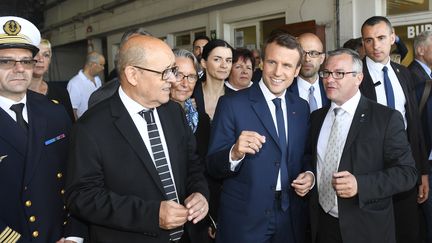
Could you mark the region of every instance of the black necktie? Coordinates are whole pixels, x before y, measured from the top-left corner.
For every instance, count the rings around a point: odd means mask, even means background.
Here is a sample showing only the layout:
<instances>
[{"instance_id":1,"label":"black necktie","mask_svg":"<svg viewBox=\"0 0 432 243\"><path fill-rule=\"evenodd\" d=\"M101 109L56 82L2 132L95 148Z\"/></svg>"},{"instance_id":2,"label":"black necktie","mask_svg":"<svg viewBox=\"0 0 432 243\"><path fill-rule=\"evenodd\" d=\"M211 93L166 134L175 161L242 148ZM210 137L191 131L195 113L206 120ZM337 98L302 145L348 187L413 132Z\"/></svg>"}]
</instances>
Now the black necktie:
<instances>
[{"instance_id":1,"label":"black necktie","mask_svg":"<svg viewBox=\"0 0 432 243\"><path fill-rule=\"evenodd\" d=\"M395 109L395 99L393 90L391 82L388 75L388 69L385 65L382 70L383 72L384 80L384 84L386 96L387 102L387 106L392 108Z\"/></svg>"},{"instance_id":2,"label":"black necktie","mask_svg":"<svg viewBox=\"0 0 432 243\"><path fill-rule=\"evenodd\" d=\"M24 120L22 112L24 107L24 105L23 103L19 103L11 106L10 109L15 112L16 116L16 121L19 126L24 129L25 132L29 131L28 130L28 125L26 121Z\"/></svg>"},{"instance_id":3,"label":"black necktie","mask_svg":"<svg viewBox=\"0 0 432 243\"><path fill-rule=\"evenodd\" d=\"M281 192L282 192L281 206L283 211L287 210L289 205L288 196L287 189L288 191L288 181L287 160L286 162L287 154L287 143L286 138L285 125L283 111L281 105L281 98L276 98L272 100L275 105L276 109L277 130L278 130L279 143L282 151L280 165Z\"/></svg>"},{"instance_id":4,"label":"black necktie","mask_svg":"<svg viewBox=\"0 0 432 243\"><path fill-rule=\"evenodd\" d=\"M158 130L158 128L153 115L153 109L149 110L143 110L138 113L146 120L147 124L147 128L155 165L166 195L167 200L171 200L179 203L175 186L173 180L171 176L170 169L167 161ZM178 241L181 237L183 233L183 227L179 227L170 231L170 239L173 241Z\"/></svg>"}]
</instances>

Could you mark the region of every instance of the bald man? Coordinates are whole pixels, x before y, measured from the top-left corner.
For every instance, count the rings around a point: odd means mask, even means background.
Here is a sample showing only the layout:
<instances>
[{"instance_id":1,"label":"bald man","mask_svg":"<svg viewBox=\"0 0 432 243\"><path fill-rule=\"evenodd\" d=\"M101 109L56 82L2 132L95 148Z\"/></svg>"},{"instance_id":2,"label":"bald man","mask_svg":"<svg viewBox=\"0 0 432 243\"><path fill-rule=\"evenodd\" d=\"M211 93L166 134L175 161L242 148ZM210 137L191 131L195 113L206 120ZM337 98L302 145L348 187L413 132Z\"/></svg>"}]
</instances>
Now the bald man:
<instances>
[{"instance_id":1,"label":"bald man","mask_svg":"<svg viewBox=\"0 0 432 243\"><path fill-rule=\"evenodd\" d=\"M66 200L72 211L90 223L90 242L137 242L160 243L176 242L182 238L189 227L187 222L196 223L205 217L208 211L208 188L200 166L194 136L186 121L181 106L169 99L170 88L178 72L174 55L168 45L156 38L148 36L134 36L126 41L120 50L118 64L120 83L118 91L110 98L99 103L81 117L74 128L67 181Z\"/></svg>"},{"instance_id":2,"label":"bald man","mask_svg":"<svg viewBox=\"0 0 432 243\"><path fill-rule=\"evenodd\" d=\"M305 33L300 35L297 39L304 51L304 56L302 60L302 65L300 71L299 76L294 79L293 84L289 87L289 91L298 95L309 103L310 112L320 108L329 104L329 101L324 90L322 79L319 77L318 73L321 65L324 61L325 57L325 53L323 50L323 45L319 37L311 33Z\"/></svg>"}]
</instances>

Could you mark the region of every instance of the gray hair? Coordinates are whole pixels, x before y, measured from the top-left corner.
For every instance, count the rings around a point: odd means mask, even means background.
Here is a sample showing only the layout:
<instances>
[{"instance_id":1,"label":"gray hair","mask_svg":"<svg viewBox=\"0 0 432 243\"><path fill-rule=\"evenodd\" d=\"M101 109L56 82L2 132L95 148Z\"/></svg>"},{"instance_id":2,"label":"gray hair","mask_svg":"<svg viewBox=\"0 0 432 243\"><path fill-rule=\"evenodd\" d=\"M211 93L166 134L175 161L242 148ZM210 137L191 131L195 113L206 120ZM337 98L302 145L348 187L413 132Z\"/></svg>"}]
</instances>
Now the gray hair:
<instances>
[{"instance_id":1,"label":"gray hair","mask_svg":"<svg viewBox=\"0 0 432 243\"><path fill-rule=\"evenodd\" d=\"M428 45L426 44L431 44L431 40L430 38L432 35L432 31L422 31L414 40L414 48L415 56L418 56L418 50L417 52L418 47Z\"/></svg>"},{"instance_id":2,"label":"gray hair","mask_svg":"<svg viewBox=\"0 0 432 243\"><path fill-rule=\"evenodd\" d=\"M173 49L173 52L176 57L182 57L190 59L193 63L195 71L198 73L199 69L200 71L200 66L195 56L190 51L183 49Z\"/></svg>"},{"instance_id":3,"label":"gray hair","mask_svg":"<svg viewBox=\"0 0 432 243\"><path fill-rule=\"evenodd\" d=\"M350 55L352 59L353 69L352 71L354 72L361 73L363 69L363 65L362 60L361 60L359 55L356 51L346 48L340 48L328 52L327 56L327 60L331 57L340 55L345 54Z\"/></svg>"},{"instance_id":4,"label":"gray hair","mask_svg":"<svg viewBox=\"0 0 432 243\"><path fill-rule=\"evenodd\" d=\"M87 54L86 61L86 65L88 65L92 63L100 64L99 63L99 59L104 56L102 56L102 55L96 52L91 52Z\"/></svg>"}]
</instances>

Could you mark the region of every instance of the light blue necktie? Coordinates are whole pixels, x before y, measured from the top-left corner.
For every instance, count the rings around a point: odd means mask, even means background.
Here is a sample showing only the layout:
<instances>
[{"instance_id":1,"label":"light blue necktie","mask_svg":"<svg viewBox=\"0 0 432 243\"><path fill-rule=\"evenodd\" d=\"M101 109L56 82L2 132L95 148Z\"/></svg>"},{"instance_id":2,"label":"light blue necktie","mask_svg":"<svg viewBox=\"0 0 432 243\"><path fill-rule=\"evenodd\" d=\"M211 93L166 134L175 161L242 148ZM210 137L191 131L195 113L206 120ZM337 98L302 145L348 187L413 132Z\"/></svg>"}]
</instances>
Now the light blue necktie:
<instances>
[{"instance_id":1,"label":"light blue necktie","mask_svg":"<svg viewBox=\"0 0 432 243\"><path fill-rule=\"evenodd\" d=\"M318 110L317 102L314 96L314 86L310 86L309 91L308 98L309 102L310 112L312 112L316 110L317 108Z\"/></svg>"}]
</instances>

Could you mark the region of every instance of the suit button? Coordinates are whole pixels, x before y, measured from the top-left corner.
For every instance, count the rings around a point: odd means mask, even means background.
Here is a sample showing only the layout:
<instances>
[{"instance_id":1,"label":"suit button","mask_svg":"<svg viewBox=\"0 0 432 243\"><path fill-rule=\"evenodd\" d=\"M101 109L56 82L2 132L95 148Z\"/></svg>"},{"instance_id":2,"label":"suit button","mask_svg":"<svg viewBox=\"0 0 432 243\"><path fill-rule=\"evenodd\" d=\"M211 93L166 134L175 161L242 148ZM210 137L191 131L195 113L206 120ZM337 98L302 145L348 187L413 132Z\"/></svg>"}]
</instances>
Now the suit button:
<instances>
[{"instance_id":1,"label":"suit button","mask_svg":"<svg viewBox=\"0 0 432 243\"><path fill-rule=\"evenodd\" d=\"M272 210L266 209L265 211L265 215L268 216L270 215L271 211Z\"/></svg>"},{"instance_id":2,"label":"suit button","mask_svg":"<svg viewBox=\"0 0 432 243\"><path fill-rule=\"evenodd\" d=\"M278 167L280 166L280 162L275 162L275 166Z\"/></svg>"},{"instance_id":3,"label":"suit button","mask_svg":"<svg viewBox=\"0 0 432 243\"><path fill-rule=\"evenodd\" d=\"M63 205L63 210L66 210L66 205Z\"/></svg>"},{"instance_id":4,"label":"suit button","mask_svg":"<svg viewBox=\"0 0 432 243\"><path fill-rule=\"evenodd\" d=\"M65 221L64 220L63 225L66 225L67 223L67 221Z\"/></svg>"},{"instance_id":5,"label":"suit button","mask_svg":"<svg viewBox=\"0 0 432 243\"><path fill-rule=\"evenodd\" d=\"M38 237L39 233L38 231L34 231L33 230L32 235L34 238Z\"/></svg>"},{"instance_id":6,"label":"suit button","mask_svg":"<svg viewBox=\"0 0 432 243\"><path fill-rule=\"evenodd\" d=\"M65 190L63 189L59 192L63 195L65 192Z\"/></svg>"},{"instance_id":7,"label":"suit button","mask_svg":"<svg viewBox=\"0 0 432 243\"><path fill-rule=\"evenodd\" d=\"M24 191L26 191L28 189L27 186L24 186Z\"/></svg>"},{"instance_id":8,"label":"suit button","mask_svg":"<svg viewBox=\"0 0 432 243\"><path fill-rule=\"evenodd\" d=\"M30 216L29 219L29 221L33 223L34 222L36 221L36 217L34 216Z\"/></svg>"},{"instance_id":9,"label":"suit button","mask_svg":"<svg viewBox=\"0 0 432 243\"><path fill-rule=\"evenodd\" d=\"M274 192L276 188L273 184L271 187L270 185L270 189L273 191L271 192Z\"/></svg>"},{"instance_id":10,"label":"suit button","mask_svg":"<svg viewBox=\"0 0 432 243\"><path fill-rule=\"evenodd\" d=\"M29 200L28 199L25 203L26 208L27 207L30 207L32 204L33 203Z\"/></svg>"},{"instance_id":11,"label":"suit button","mask_svg":"<svg viewBox=\"0 0 432 243\"><path fill-rule=\"evenodd\" d=\"M62 176L62 173L58 172L60 173L57 173L57 177L58 179L62 178L63 174Z\"/></svg>"}]
</instances>

